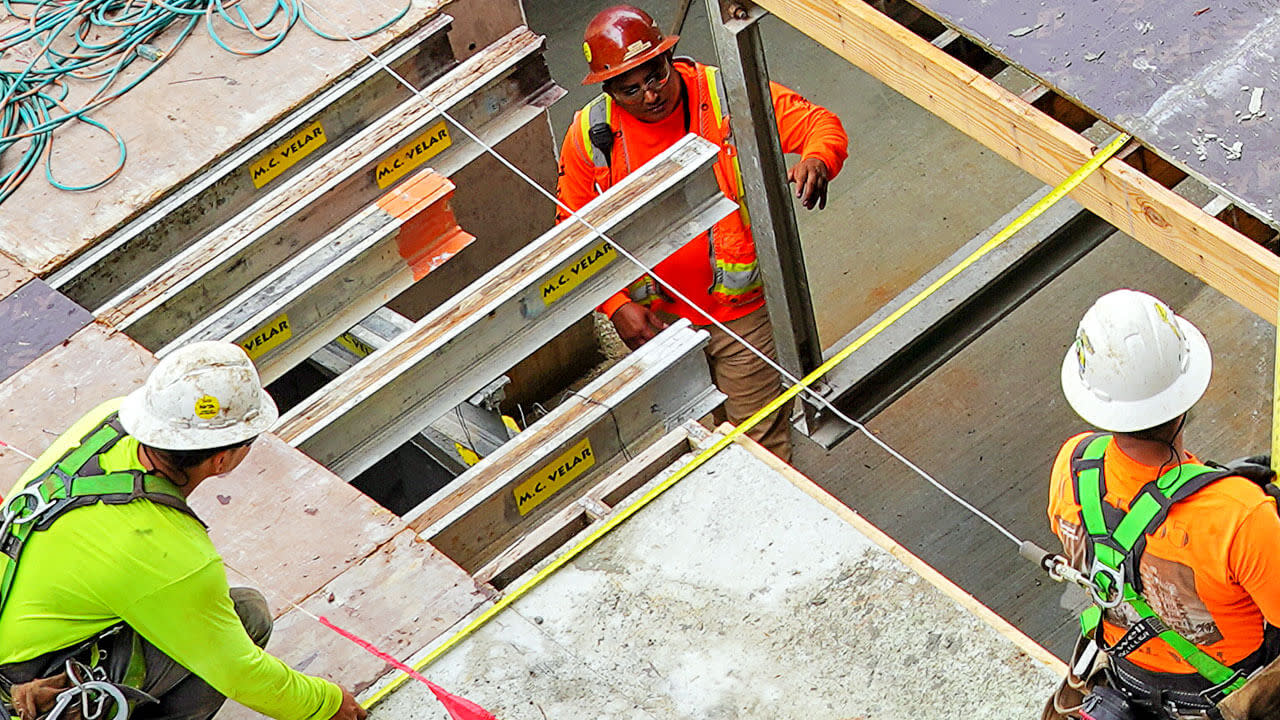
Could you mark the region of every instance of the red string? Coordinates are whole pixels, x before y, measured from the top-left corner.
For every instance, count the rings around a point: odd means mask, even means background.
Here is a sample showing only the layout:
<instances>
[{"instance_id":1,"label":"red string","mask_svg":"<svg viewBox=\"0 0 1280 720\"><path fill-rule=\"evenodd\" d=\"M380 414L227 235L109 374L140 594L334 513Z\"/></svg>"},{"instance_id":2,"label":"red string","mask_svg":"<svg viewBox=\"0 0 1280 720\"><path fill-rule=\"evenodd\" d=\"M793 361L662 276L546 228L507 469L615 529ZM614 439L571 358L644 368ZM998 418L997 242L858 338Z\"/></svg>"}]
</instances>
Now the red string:
<instances>
[{"instance_id":1,"label":"red string","mask_svg":"<svg viewBox=\"0 0 1280 720\"><path fill-rule=\"evenodd\" d=\"M373 645L371 642L335 625L324 616L319 616L318 621L325 626L406 674L410 677L426 685L444 706L453 720L497 720L497 718L477 704L462 697L451 694L422 675L414 669Z\"/></svg>"}]
</instances>

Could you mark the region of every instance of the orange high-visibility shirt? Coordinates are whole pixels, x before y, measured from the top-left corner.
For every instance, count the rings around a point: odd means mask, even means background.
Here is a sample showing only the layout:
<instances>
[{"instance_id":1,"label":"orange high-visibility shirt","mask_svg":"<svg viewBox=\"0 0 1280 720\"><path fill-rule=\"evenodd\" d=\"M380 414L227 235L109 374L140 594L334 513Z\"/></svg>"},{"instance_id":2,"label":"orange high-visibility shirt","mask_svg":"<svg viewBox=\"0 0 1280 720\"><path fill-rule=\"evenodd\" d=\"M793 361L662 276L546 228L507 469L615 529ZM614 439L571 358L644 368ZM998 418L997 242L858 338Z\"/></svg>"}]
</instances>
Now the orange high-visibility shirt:
<instances>
[{"instance_id":1,"label":"orange high-visibility shirt","mask_svg":"<svg viewBox=\"0 0 1280 720\"><path fill-rule=\"evenodd\" d=\"M1235 664L1261 647L1265 622L1280 626L1280 521L1275 502L1254 483L1241 477L1227 477L1213 483L1171 507L1167 519L1149 539L1140 563L1143 592L1153 610L1177 632L1225 665ZM1084 434L1071 438L1060 451L1052 468L1048 512L1051 524L1073 566L1085 572L1085 536L1070 474L1070 460ZM1140 488L1160 475L1160 468L1141 464L1123 453L1113 442L1104 455L1105 502L1125 510ZM1126 657L1140 667L1156 672L1195 673L1194 669L1163 641L1154 638ZM1126 603L1104 615L1103 638L1108 645L1115 643L1138 617ZM1199 463L1192 455L1188 462Z\"/></svg>"},{"instance_id":2,"label":"orange high-visibility shirt","mask_svg":"<svg viewBox=\"0 0 1280 720\"><path fill-rule=\"evenodd\" d=\"M847 156L847 136L839 119L831 112L810 102L786 87L772 82L771 92L783 152L820 159L827 167L831 179L839 173ZM708 293L712 280L709 235L703 232L654 267L660 282L684 295L719 321L726 322L749 314L765 304L763 299L738 306L730 306L719 302ZM657 123L643 123L615 104L613 122L622 135L619 142L626 142L631 168L637 168L671 146L686 134L683 109L678 108L667 118ZM575 114L561 149L558 196L569 208L576 211L598 195L595 184L596 168L586 156L582 143L579 114ZM704 315L678 299L656 301L652 307L688 319L696 325L710 324ZM610 316L630 299L624 290L610 298L598 309ZM686 87L693 88L700 66L677 62L674 67L685 78ZM568 213L557 207L557 223L569 217ZM613 183L626 176L614 170ZM696 131L696 121L692 121L690 131Z\"/></svg>"}]
</instances>

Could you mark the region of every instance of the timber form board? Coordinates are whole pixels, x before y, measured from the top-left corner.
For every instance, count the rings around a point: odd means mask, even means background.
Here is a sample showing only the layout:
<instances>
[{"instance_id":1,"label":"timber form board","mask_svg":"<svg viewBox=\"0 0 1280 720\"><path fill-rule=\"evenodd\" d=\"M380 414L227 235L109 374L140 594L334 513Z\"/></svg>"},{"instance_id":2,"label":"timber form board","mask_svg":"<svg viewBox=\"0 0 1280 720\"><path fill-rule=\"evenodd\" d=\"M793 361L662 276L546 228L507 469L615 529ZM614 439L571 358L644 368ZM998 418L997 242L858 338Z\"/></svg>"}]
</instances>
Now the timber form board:
<instances>
[{"instance_id":1,"label":"timber form board","mask_svg":"<svg viewBox=\"0 0 1280 720\"><path fill-rule=\"evenodd\" d=\"M1266 109L1280 111L1280 79L1275 72L1275 49L1280 42L1280 8L1276 4L1238 0L1214 3L1197 0L1131 0L1127 2L1086 4L1061 0L1034 5L1014 0L994 0L979 7L967 0L911 0L917 6L1125 132L1135 135L1166 159L1210 185L1273 226L1280 227L1280 127Z\"/></svg>"},{"instance_id":2,"label":"timber form board","mask_svg":"<svg viewBox=\"0 0 1280 720\"><path fill-rule=\"evenodd\" d=\"M270 435L263 435L240 468L226 476L210 479L191 499L192 507L210 527L211 538L226 563L231 584L257 586L267 597L278 623L271 650L292 664L363 688L385 672L385 664L290 608L297 603L367 637L403 658L488 602L489 594L459 567L413 532L406 523L300 452ZM100 322L89 322L76 331L55 323L44 326L53 345L0 383L0 406L8 409L0 423L0 441L36 456L79 417L105 400L124 395L141 385L156 361L146 349ZM0 447L0 493L5 496L29 463L14 451ZM31 302L23 289L44 286L34 278L0 300L0 313L10 315ZM15 346L5 345L0 350L6 361L13 358ZM415 623L401 616L412 608ZM315 658L315 647L324 648L323 658Z\"/></svg>"},{"instance_id":3,"label":"timber form board","mask_svg":"<svg viewBox=\"0 0 1280 720\"><path fill-rule=\"evenodd\" d=\"M127 166L113 181L93 192L73 193L54 189L37 173L4 203L7 208L22 208L22 212L0 212L0 249L40 276L49 273L228 151L247 141L329 85L367 62L366 48L377 53L437 15L443 1L416 1L406 16L389 28L356 44L323 39L299 25L278 48L258 58L242 58L217 48L206 31L193 33L170 62L164 63L150 78L121 99L102 108L94 117L131 138ZM103 141L99 131L83 123L72 123L59 131L54 143L53 163L77 182L109 170L109 161L91 161L97 155L113 157L114 149ZM323 0L316 7L339 28L353 32L381 23L393 9L380 5Z\"/></svg>"},{"instance_id":4,"label":"timber form board","mask_svg":"<svg viewBox=\"0 0 1280 720\"><path fill-rule=\"evenodd\" d=\"M1082 166L1096 150L1094 143L1046 113L862 0L762 0L757 4L1047 184L1056 185ZM1168 188L1183 174L1144 172L1131 152L1128 158L1112 158L1074 190L1071 196L1087 209L1270 322L1276 321L1280 258L1247 236Z\"/></svg>"}]
</instances>

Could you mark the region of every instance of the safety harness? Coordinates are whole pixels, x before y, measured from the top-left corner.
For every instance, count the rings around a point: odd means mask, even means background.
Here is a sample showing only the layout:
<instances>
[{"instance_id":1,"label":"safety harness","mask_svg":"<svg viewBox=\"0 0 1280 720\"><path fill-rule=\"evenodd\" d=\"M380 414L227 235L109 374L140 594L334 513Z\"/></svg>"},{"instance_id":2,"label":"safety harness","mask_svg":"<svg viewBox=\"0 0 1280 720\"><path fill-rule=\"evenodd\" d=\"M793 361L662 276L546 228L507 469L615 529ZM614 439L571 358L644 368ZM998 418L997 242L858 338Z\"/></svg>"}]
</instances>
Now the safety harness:
<instances>
[{"instance_id":1,"label":"safety harness","mask_svg":"<svg viewBox=\"0 0 1280 720\"><path fill-rule=\"evenodd\" d=\"M1152 609L1143 596L1139 565L1149 535L1155 532L1166 518L1171 507L1221 478L1232 476L1234 472L1191 463L1178 465L1142 487L1126 512L1103 501L1106 493L1103 459L1113 435L1095 432L1076 445L1071 464L1076 503L1080 506L1084 529L1088 536L1086 564L1094 604L1081 613L1082 633L1113 657L1124 658L1152 639L1158 638L1166 643L1212 685L1199 696L1212 706L1242 686L1247 678L1244 673L1223 665L1167 625ZM1126 602L1140 618L1111 648L1104 647L1099 630L1104 610L1116 607Z\"/></svg>"},{"instance_id":2,"label":"safety harness","mask_svg":"<svg viewBox=\"0 0 1280 720\"><path fill-rule=\"evenodd\" d=\"M99 460L100 456L115 446L126 434L114 412L82 438L79 446L70 450L47 470L27 484L0 506L0 613L2 613L12 588L22 550L34 532L47 530L55 520L71 510L98 503L125 504L143 499L180 510L199 521L176 486L164 477L135 470L104 473Z\"/></svg>"}]
</instances>

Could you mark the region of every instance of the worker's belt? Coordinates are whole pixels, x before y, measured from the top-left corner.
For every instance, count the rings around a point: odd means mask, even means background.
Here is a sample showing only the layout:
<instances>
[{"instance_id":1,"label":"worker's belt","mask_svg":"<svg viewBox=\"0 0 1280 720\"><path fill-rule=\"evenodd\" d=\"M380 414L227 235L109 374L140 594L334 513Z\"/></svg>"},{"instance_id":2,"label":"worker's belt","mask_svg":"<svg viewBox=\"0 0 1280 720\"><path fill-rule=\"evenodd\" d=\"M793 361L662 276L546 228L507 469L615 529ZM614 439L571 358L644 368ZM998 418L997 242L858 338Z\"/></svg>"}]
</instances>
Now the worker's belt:
<instances>
[{"instance_id":1,"label":"worker's belt","mask_svg":"<svg viewBox=\"0 0 1280 720\"><path fill-rule=\"evenodd\" d=\"M1109 661L1111 685L1121 690L1135 702L1152 709L1163 708L1172 703L1178 711L1189 714L1211 709L1225 697L1225 683L1213 685L1199 673L1166 673L1147 670L1121 657L1111 656ZM1267 624L1262 645L1255 652L1229 667L1239 676L1247 677L1280 656L1280 630Z\"/></svg>"}]
</instances>

